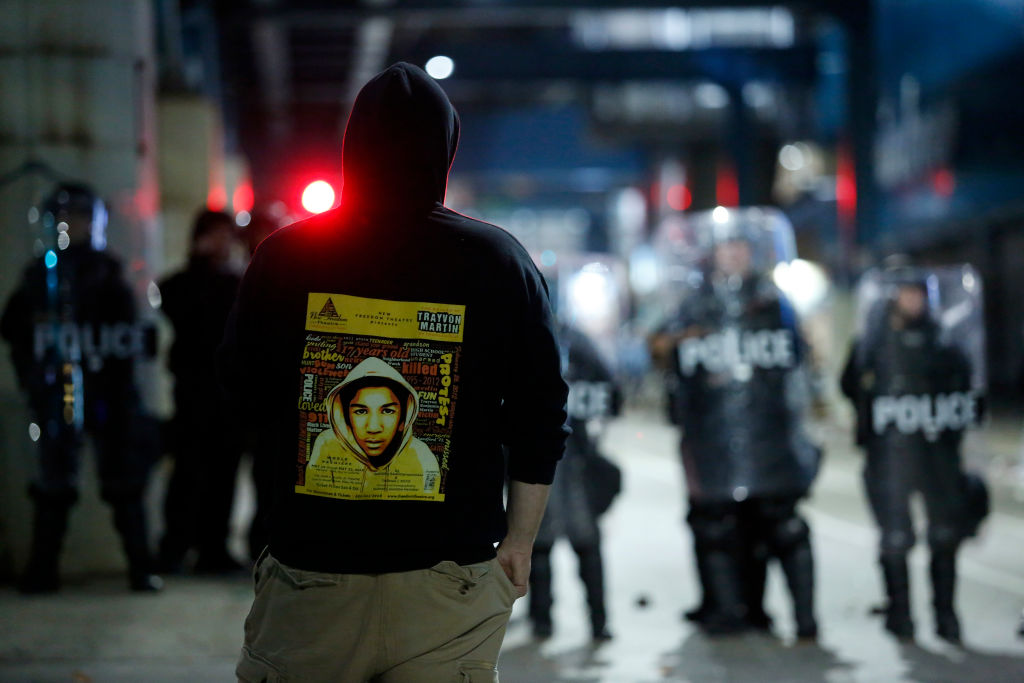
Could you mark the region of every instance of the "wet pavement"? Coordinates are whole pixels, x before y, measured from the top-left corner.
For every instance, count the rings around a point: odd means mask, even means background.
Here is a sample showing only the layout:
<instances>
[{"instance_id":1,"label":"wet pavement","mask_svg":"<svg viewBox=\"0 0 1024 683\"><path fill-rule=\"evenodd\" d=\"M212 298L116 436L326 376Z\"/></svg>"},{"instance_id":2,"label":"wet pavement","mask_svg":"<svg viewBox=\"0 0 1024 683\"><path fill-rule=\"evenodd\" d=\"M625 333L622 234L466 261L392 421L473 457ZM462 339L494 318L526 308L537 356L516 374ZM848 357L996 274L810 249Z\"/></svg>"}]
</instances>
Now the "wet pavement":
<instances>
[{"instance_id":1,"label":"wet pavement","mask_svg":"<svg viewBox=\"0 0 1024 683\"><path fill-rule=\"evenodd\" d=\"M911 556L913 606L918 635L913 644L900 644L885 635L879 618L868 612L883 596L875 559L875 535L862 494L859 456L850 448L848 434L835 426L818 425L828 448L821 476L804 508L812 527L817 566L820 637L816 644L795 643L786 591L778 568L770 569L767 608L776 620L773 633L710 639L680 617L698 599L688 533L683 524L682 477L675 452L675 432L646 412L633 412L611 425L605 437L606 451L624 467L625 490L603 521L612 641L593 648L589 641L584 600L572 551L563 543L554 548L555 634L541 644L530 638L525 601L517 602L499 664L503 683L568 682L608 683L794 681L861 682L920 681L981 682L1024 681L1024 638L1016 634L1024 599L1024 478L1019 464L1020 428L1007 420L996 421L967 443L968 459L985 467L993 487L993 513L961 553L958 604L964 631L964 648L947 645L932 634L925 549L919 545ZM138 595L125 592L121 577L71 577L60 595L26 598L0 586L0 681L144 682L233 680L234 661L251 595L249 578L170 577L163 594Z\"/></svg>"}]
</instances>

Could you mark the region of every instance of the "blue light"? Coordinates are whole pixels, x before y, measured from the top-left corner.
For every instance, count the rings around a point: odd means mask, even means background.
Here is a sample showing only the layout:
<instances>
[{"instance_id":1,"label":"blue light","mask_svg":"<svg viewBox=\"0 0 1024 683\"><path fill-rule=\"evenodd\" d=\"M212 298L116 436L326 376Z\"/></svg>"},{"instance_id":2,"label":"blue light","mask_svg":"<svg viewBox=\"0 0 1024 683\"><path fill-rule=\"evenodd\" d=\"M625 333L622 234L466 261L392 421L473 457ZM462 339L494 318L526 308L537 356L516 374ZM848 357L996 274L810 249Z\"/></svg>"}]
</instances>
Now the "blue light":
<instances>
[{"instance_id":1,"label":"blue light","mask_svg":"<svg viewBox=\"0 0 1024 683\"><path fill-rule=\"evenodd\" d=\"M548 267L554 266L557 261L557 256L555 252L551 250L545 250L541 255L540 260L542 265Z\"/></svg>"},{"instance_id":2,"label":"blue light","mask_svg":"<svg viewBox=\"0 0 1024 683\"><path fill-rule=\"evenodd\" d=\"M58 258L56 253L52 250L48 250L45 255L44 260L45 265L48 269L52 269L56 266Z\"/></svg>"}]
</instances>

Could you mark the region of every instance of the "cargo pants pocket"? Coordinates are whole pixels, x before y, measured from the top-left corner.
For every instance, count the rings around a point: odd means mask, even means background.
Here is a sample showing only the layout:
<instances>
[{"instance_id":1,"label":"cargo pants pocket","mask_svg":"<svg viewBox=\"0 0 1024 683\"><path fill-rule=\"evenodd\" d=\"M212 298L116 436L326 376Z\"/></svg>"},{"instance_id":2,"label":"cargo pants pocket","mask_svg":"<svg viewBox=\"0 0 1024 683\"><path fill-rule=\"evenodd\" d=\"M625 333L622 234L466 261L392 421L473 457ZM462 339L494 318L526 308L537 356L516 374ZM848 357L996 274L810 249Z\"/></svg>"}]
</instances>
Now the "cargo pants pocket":
<instances>
[{"instance_id":1,"label":"cargo pants pocket","mask_svg":"<svg viewBox=\"0 0 1024 683\"><path fill-rule=\"evenodd\" d=\"M498 672L496 666L492 662L476 661L464 661L459 664L459 668L460 678L458 679L459 683L499 683Z\"/></svg>"}]
</instances>

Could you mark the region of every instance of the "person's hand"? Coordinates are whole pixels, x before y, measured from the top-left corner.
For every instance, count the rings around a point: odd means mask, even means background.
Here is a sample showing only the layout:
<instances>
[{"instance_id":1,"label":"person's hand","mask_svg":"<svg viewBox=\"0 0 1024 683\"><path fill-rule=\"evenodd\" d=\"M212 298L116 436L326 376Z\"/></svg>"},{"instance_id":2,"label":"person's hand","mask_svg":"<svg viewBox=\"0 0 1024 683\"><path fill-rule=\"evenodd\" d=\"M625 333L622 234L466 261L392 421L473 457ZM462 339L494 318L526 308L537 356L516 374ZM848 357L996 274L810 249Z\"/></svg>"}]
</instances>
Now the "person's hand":
<instances>
[{"instance_id":1,"label":"person's hand","mask_svg":"<svg viewBox=\"0 0 1024 683\"><path fill-rule=\"evenodd\" d=\"M510 541L506 538L499 546L497 550L497 560L516 589L517 597L522 597L526 595L531 567L532 545L517 544Z\"/></svg>"},{"instance_id":2,"label":"person's hand","mask_svg":"<svg viewBox=\"0 0 1024 683\"><path fill-rule=\"evenodd\" d=\"M679 339L677 334L662 332L651 335L648 339L648 349L652 360L655 366L664 369L668 369L670 362L670 356Z\"/></svg>"},{"instance_id":3,"label":"person's hand","mask_svg":"<svg viewBox=\"0 0 1024 683\"><path fill-rule=\"evenodd\" d=\"M648 339L648 347L652 360L656 367L669 370L671 366L671 357L675 352L676 347L684 340L703 336L709 331L700 325L689 325L683 329L672 332L659 332L651 335Z\"/></svg>"}]
</instances>

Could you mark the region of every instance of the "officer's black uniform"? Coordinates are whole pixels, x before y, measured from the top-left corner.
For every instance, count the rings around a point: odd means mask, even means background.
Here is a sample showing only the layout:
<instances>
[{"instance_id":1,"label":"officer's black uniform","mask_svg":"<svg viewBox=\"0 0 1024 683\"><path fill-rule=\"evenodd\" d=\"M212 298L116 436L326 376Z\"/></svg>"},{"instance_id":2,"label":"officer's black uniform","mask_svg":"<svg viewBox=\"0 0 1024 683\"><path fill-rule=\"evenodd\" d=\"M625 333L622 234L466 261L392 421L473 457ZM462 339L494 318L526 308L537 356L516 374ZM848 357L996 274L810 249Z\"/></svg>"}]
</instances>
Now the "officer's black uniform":
<instances>
[{"instance_id":1,"label":"officer's black uniform","mask_svg":"<svg viewBox=\"0 0 1024 683\"><path fill-rule=\"evenodd\" d=\"M240 278L226 267L203 255L193 254L186 268L161 282L162 310L174 326L174 341L170 351L168 365L175 378L174 391L175 412L171 432L175 465L164 501L165 531L160 544L160 562L170 571L180 571L187 552L193 547L198 549L195 571L217 573L236 570L241 567L229 554L226 547L242 442L237 415L233 416L216 377L215 354L223 336L224 326L236 296ZM197 231L232 228L231 218L225 214L206 212L197 219Z\"/></svg>"},{"instance_id":2,"label":"officer's black uniform","mask_svg":"<svg viewBox=\"0 0 1024 683\"><path fill-rule=\"evenodd\" d=\"M588 431L588 420L608 418L618 413L621 398L610 371L589 339L575 328L562 324L559 328L560 345L565 363L563 375L570 388L568 403L569 423L572 433L567 441L565 454L556 472L544 517L533 548L529 595L530 617L536 637L548 637L552 631L551 609L553 601L551 586L552 578L550 554L555 541L562 536L567 538L578 558L580 577L584 585L590 616L592 637L596 640L609 640L604 592L604 575L598 519L613 492L597 490L609 483L602 475L596 440Z\"/></svg>"},{"instance_id":3,"label":"officer's black uniform","mask_svg":"<svg viewBox=\"0 0 1024 683\"><path fill-rule=\"evenodd\" d=\"M694 533L698 568L707 597L707 612L700 621L711 632L730 632L765 623L760 608L760 592L763 585L763 563L755 556L762 550L780 560L792 595L799 637L816 637L817 627L813 612L813 565L808 526L796 511L797 501L806 494L814 475L819 451L803 437L798 407L792 403L802 351L793 310L770 281L755 276L705 281L663 331L679 340L671 359L671 408L675 422L682 427L681 449L690 497L689 522Z\"/></svg>"},{"instance_id":4,"label":"officer's black uniform","mask_svg":"<svg viewBox=\"0 0 1024 683\"><path fill-rule=\"evenodd\" d=\"M907 554L916 541L908 502L912 491L922 492L929 522L927 535L931 553L930 571L937 632L943 639L959 641L960 629L953 605L956 553L966 533L968 515L959 447L964 431L976 418L977 404L970 392L971 365L957 348L940 343L938 326L925 314L914 320L903 317L885 300L873 313L872 334L855 342L842 376L841 389L857 405L857 442L866 448L865 485L871 508L881 530L880 559L888 595L886 628L901 638L912 638L914 629L910 614Z\"/></svg>"},{"instance_id":5,"label":"officer's black uniform","mask_svg":"<svg viewBox=\"0 0 1024 683\"><path fill-rule=\"evenodd\" d=\"M35 424L39 425L39 465L29 490L35 508L30 560L19 587L26 592L55 591L59 586L58 561L70 509L77 499L80 450L86 433L93 438L102 498L110 504L129 565L130 585L134 590L154 590L160 587L159 579L152 575L142 494L155 453L139 411L133 368L134 359L147 351L147 334L138 322L132 293L115 258L86 244L65 244L67 248L53 250L31 263L3 313L0 332L11 345L12 358L21 387L27 394ZM85 187L63 184L45 204L43 218L52 229L66 219L76 231L73 215L90 216L98 199Z\"/></svg>"}]
</instances>

